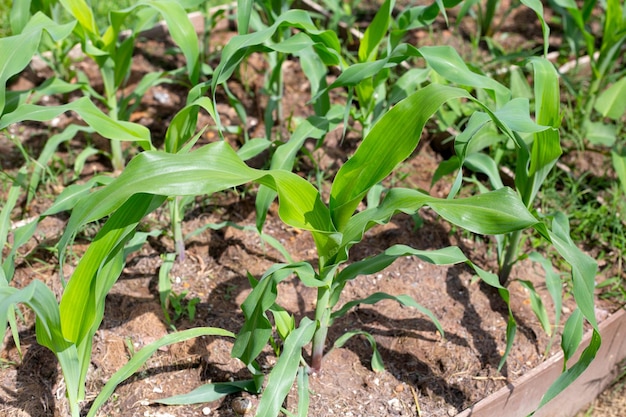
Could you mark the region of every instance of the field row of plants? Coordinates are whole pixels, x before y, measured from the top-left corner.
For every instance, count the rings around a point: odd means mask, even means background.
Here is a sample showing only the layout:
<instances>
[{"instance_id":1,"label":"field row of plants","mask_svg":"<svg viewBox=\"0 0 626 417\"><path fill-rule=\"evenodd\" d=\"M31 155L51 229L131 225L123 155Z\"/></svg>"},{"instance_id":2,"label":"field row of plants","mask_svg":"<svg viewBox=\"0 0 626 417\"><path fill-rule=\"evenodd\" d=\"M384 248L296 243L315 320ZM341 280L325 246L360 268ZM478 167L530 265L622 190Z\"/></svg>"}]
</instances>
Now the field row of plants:
<instances>
[{"instance_id":1,"label":"field row of plants","mask_svg":"<svg viewBox=\"0 0 626 417\"><path fill-rule=\"evenodd\" d=\"M72 416L95 415L119 385L140 369L154 352L168 345L203 336L219 336L234 340L231 355L248 367L250 379L208 383L187 394L160 400L164 404L206 403L242 390L259 396L257 416L306 415L310 403L309 380L322 372L330 327L355 307L390 300L418 310L446 337L436 315L411 296L378 292L357 300L341 298L346 285L361 276L378 274L398 259L410 256L435 265L464 264L507 305L506 348L499 365L504 367L519 325L510 303L510 284L515 281L529 291L534 314L548 336L559 338L567 364L538 407L550 401L588 367L602 343L594 306L598 292L623 303L626 199L626 72L623 59L626 36L626 6L618 0L576 2L568 0L506 2L469 0L438 0L430 4L384 0L367 9L360 1L327 0L319 12L306 2L245 0L216 9L206 0L140 0L98 11L88 0L15 1L6 11L10 25L0 43L0 134L16 153L19 164L4 158L2 171L0 311L2 341L8 332L19 351L23 305L35 313L37 343L54 352L65 380L65 394ZM240 307L246 320L237 333L217 327L195 327L175 332L173 323L183 314L192 320L199 300L174 292L169 272L175 262L185 262L186 240L182 224L201 198L225 192L254 195L256 226L224 220L204 228L239 228L254 234L283 257L260 276L248 275L249 293ZM165 319L173 332L138 351L97 393L86 392L94 338L103 320L107 297L134 253L156 235L167 236L175 250L163 253L157 288ZM418 218L425 208L468 236L484 235L497 260L495 268L481 263L457 246L418 249L403 241L366 258L351 257L351 249L366 239L367 232L401 214ZM62 288L61 296L36 277L26 287L12 284L43 219L70 215L61 237L47 248L54 253ZM442 197L394 180L402 166L414 156L425 134L446 135L451 155L432 172L433 181L449 180L449 193ZM172 48L165 54L182 63L134 78L132 69L144 31L161 21L167 23ZM149 128L136 117L146 94L165 84L183 92L179 106L159 130ZM528 11L541 32L536 47L509 51L499 41L508 17L521 9ZM311 234L316 254L304 262L264 228L276 200L283 225ZM314 314L297 322L295 313L278 304L280 283L293 277L316 293ZM317 166L310 147L322 150L330 133L360 138L351 155L333 170ZM307 80L309 97L304 117L286 106L286 64L298 62ZM246 86L250 60L263 57L262 87L246 94L264 96L258 115L251 115L245 98L231 87L233 79ZM607 163L601 176L568 168L566 161L577 152L600 154ZM532 282L513 273L515 264L529 259L544 270L547 300L542 298ZM371 367L376 371L385 369L374 335L360 329L351 329L332 344L338 348L354 337L364 337L372 346ZM441 27L465 31L469 53L435 41ZM19 132L37 123L49 130L42 147L35 153ZM35 61L52 76L25 89L16 88L16 80L30 72ZM238 33L217 48L211 37L216 24L227 19ZM94 158L106 159L110 171L86 176L82 173ZM272 369L261 368L258 356L269 348L277 358ZM594 334L578 360L570 360L580 345L585 328ZM294 384L297 388L298 409L286 410L282 407ZM165 209L169 223L167 230L154 225L153 213ZM187 14L202 11L205 25L199 33ZM431 33L429 46L413 43L416 32ZM563 302L572 296L577 307L564 315ZM77 258L73 243L88 241L87 249ZM83 145L63 159L58 156L76 142ZM50 184L60 183L61 192L49 197ZM69 116L70 122L58 129L58 121ZM225 106L238 120L224 117Z\"/></svg>"}]
</instances>

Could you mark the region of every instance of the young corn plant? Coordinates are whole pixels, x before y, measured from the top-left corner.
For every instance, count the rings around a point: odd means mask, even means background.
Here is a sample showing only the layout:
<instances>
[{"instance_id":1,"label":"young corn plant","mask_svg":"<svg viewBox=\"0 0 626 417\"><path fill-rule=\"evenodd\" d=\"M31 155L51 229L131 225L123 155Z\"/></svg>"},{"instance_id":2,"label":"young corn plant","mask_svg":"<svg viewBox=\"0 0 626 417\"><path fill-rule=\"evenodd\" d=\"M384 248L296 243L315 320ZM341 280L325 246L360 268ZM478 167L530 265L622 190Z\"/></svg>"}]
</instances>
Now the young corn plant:
<instances>
[{"instance_id":1,"label":"young corn plant","mask_svg":"<svg viewBox=\"0 0 626 417\"><path fill-rule=\"evenodd\" d=\"M570 92L575 99L576 114L570 123L581 129L583 136L591 145L597 145L610 148L611 160L622 187L622 191L626 192L626 144L619 134L619 122L626 112L626 75L623 69L623 52L626 39L626 5L618 0L609 0L600 4L596 0L584 1L582 6L571 0L553 0L554 9L561 14L566 38L576 56L577 64L580 57L578 51L585 51L591 71L591 79L578 82L565 78ZM590 24L594 18L593 10L602 7L601 22L602 33L597 35L592 32ZM579 66L585 65L580 61Z\"/></svg>"},{"instance_id":2,"label":"young corn plant","mask_svg":"<svg viewBox=\"0 0 626 417\"><path fill-rule=\"evenodd\" d=\"M371 189L384 179L414 151L426 121L446 102L457 99L470 100L480 104L502 130L509 131L516 121L491 111L463 89L432 84L398 103L377 122L354 154L341 168L333 181L330 199L326 204L314 185L295 174L282 170L259 170L248 167L226 142L215 142L190 152L169 153L156 151L144 152L133 159L119 177L80 202L75 206L60 247L64 247L73 233L84 224L114 213L115 217L129 216L128 227L167 196L208 194L254 181L275 191L279 199L279 215L284 223L311 232L317 251L317 266L307 262L275 264L259 280L249 277L253 290L241 306L246 320L236 339L232 354L253 369L258 355L271 340L274 330L267 313L273 316L277 332L283 340L279 353L278 361L270 374L256 415L276 416L296 377L305 387L309 372L321 372L328 331L334 320L359 303L372 304L386 298L417 309L432 319L441 329L432 313L407 296L377 293L361 300L353 300L339 306L340 296L347 282L363 274L376 273L401 256L414 255L429 262L444 265L463 262L471 266L482 279L499 290L504 299L508 301L508 290L499 283L497 276L474 266L457 247L428 251L419 251L404 245L393 246L373 258L350 260L349 249L361 240L365 232L375 225L387 222L397 212L416 213L421 207L428 206L449 222L477 233L486 234L506 234L533 226L556 245L568 246L564 230L549 232L543 223L530 212L517 192L504 188L468 198L438 199L418 190L398 188L390 189L381 201L360 212L355 210ZM317 289L317 302L313 317L306 317L296 326L293 317L276 303L278 282L295 273L304 284ZM216 388L209 385L198 389L187 396L165 399L165 403L185 403L215 398ZM587 355L573 367L552 391L559 392L577 372L587 366L598 348L597 344L587 350ZM90 288L100 285L97 274L75 274L70 281L75 287ZM515 330L515 323L510 312L507 335L510 348ZM374 346L373 368L380 369L381 364L373 337L366 335ZM91 316L85 311L75 313L76 327ZM335 342L338 347L350 337L364 332L355 329ZM312 344L312 355L306 366L303 347ZM147 209L129 214L125 209L136 204ZM577 317L585 317L595 326L588 316L588 304ZM565 337L572 347L579 343L571 334ZM582 294L589 289L583 283L576 282ZM307 402L307 391L301 388L302 401ZM593 301L592 292L580 301ZM261 387L257 382L253 387L257 391ZM81 304L76 297L72 303Z\"/></svg>"},{"instance_id":3,"label":"young corn plant","mask_svg":"<svg viewBox=\"0 0 626 417\"><path fill-rule=\"evenodd\" d=\"M123 89L129 77L136 38L141 31L148 29L155 23L157 17L161 16L168 24L171 37L181 49L187 61L187 76L193 86L198 82L200 70L198 38L181 2L169 2L158 0L148 0L137 2L127 9L109 12L109 25L103 30L97 26L92 7L84 0L60 0L60 4L75 20L69 24L80 41L83 53L94 61L99 68L103 83L103 94L98 93L84 74L78 72L77 76L87 94L107 107L109 116L115 120L128 120L132 111L139 103L141 98L151 86L167 81L161 72L147 74L130 94L124 95ZM125 163L120 140L111 140L111 160L115 171L120 172ZM22 16L30 16L30 2L13 2L13 12ZM122 34L122 30L125 26L132 29ZM28 55L28 61L34 55ZM132 19L132 25L127 23Z\"/></svg>"}]
</instances>

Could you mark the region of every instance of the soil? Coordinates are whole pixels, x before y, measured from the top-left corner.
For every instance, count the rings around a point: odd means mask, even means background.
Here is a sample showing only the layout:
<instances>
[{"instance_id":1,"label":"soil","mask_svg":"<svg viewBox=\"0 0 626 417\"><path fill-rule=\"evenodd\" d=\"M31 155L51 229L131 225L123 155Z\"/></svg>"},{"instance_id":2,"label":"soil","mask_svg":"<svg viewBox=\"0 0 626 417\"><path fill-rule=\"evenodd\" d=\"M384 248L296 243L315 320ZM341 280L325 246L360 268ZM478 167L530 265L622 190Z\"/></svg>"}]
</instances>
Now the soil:
<instances>
[{"instance_id":1,"label":"soil","mask_svg":"<svg viewBox=\"0 0 626 417\"><path fill-rule=\"evenodd\" d=\"M322 373L310 379L311 404L308 416L452 416L512 381L556 352L559 344L551 342L531 310L529 294L515 279L531 280L543 296L546 292L541 271L527 260L515 266L510 287L512 308L519 327L515 343L503 369L496 369L505 349L507 309L494 290L476 280L466 266L436 267L413 257L405 257L375 276L362 276L346 285L341 301L355 300L380 291L392 294L408 294L437 315L446 333L441 338L432 323L418 312L390 301L355 308L332 326ZM201 326L221 327L237 334L244 321L239 307L249 292L247 272L258 278L274 263L284 261L280 253L262 243L257 234L232 228L207 229L186 240L185 258L177 260L171 272L174 293L187 292L185 299L199 298L194 319L183 317L172 323L177 330ZM197 339L159 350L139 372L116 389L115 394L98 413L102 416L235 416L231 406L239 394L215 402L189 406L158 406L154 400L189 391L205 383L247 378L247 369L229 355L233 340L212 337ZM85 409L111 375L128 361L133 352L170 332L159 302L158 276L163 254L174 250L172 241L166 232L130 255L123 273L108 296L104 320L95 337ZM25 308L19 330L23 357L7 335L0 372L0 414L8 416L67 416L68 412L62 375L53 354L36 343L33 314ZM429 210L421 211L421 222L403 215L369 231L363 241L350 251L354 260L377 254L397 242L421 249L435 249L457 244L478 266L495 269L494 241L454 230ZM45 282L59 296L63 292L56 259L52 247L62 232L68 216L59 214L42 221L35 238L21 250L12 284L21 288L35 279ZM254 225L254 187L195 199L184 221L184 233L192 233L209 224L229 220L243 226ZM76 179L61 172L84 147L86 138L78 137L64 147L51 165L50 176L37 200L13 218L15 222L43 212L66 185L87 180L92 174L112 169L103 154L91 157ZM418 150L389 181L429 190L434 195L444 197L450 185L446 178L431 186L432 174L447 152L438 135L427 131ZM187 93L182 87L165 83L146 94L132 119L150 127L156 143ZM266 64L256 55L245 65L241 82L234 79L228 87L242 99L249 116L247 128L252 138L263 133L263 81L259 74ZM315 261L315 246L306 232L284 226L273 207L263 231L279 240L296 260ZM332 173L359 143L357 129L342 140L340 131L331 132L317 151L313 142L308 144L321 168ZM168 42L150 40L138 44L131 82L154 68L172 69L181 64L180 58L166 53ZM307 116L308 84L296 60L286 63L284 114ZM279 285L279 303L300 318L313 315L315 292L292 277ZM26 123L9 130L36 157L48 136L75 120L66 115L53 123ZM374 373L370 368L371 350L367 339L355 337L342 348L330 349L333 341L347 330L362 329L374 335L385 364L385 372ZM15 172L25 161L6 136L0 135L0 161L4 171ZM16 90L39 83L49 75L44 70L30 69L11 86ZM67 277L87 245L87 239L78 239L63 274ZM168 230L168 212L160 209L147 220L148 227ZM240 120L225 100L218 108L224 125L238 125ZM226 27L211 33L213 49L233 35ZM599 320L617 308L608 301L597 302ZM269 348L261 355L261 366L268 371L276 360ZM216 133L209 128L199 144L216 140ZM298 168L304 176L312 163L303 157ZM297 399L294 391L284 406L293 411ZM567 298L563 309L565 314L572 310L572 300ZM242 139L234 135L227 139L236 147ZM599 279L617 273L607 269ZM206 115L198 123L213 124ZM280 132L288 132L289 126L284 122ZM95 141L96 146L107 146L106 141ZM259 399L246 394L254 405ZM548 312L553 307L545 296ZM88 60L82 70L90 71ZM583 152L576 159L586 160Z\"/></svg>"}]
</instances>

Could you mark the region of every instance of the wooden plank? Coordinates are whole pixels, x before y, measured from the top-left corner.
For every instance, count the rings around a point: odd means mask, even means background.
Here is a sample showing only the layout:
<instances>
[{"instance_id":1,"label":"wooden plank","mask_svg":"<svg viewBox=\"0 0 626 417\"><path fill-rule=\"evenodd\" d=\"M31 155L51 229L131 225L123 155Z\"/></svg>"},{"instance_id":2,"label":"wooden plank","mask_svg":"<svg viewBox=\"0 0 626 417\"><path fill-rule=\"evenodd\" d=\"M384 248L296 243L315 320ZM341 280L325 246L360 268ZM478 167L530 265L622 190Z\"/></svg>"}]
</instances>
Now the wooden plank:
<instances>
[{"instance_id":1,"label":"wooden plank","mask_svg":"<svg viewBox=\"0 0 626 417\"><path fill-rule=\"evenodd\" d=\"M563 392L535 413L535 417L571 417L596 398L614 379L616 375L616 365L626 357L626 310L620 310L599 325L600 332L602 336L602 345L595 359L583 374ZM456 417L492 417L496 416L517 417L526 416L536 408L547 389L560 376L563 363L563 356L560 352L549 359L515 381L460 413ZM584 347L588 345L592 332L588 332L585 336L581 345L574 359L578 358Z\"/></svg>"}]
</instances>

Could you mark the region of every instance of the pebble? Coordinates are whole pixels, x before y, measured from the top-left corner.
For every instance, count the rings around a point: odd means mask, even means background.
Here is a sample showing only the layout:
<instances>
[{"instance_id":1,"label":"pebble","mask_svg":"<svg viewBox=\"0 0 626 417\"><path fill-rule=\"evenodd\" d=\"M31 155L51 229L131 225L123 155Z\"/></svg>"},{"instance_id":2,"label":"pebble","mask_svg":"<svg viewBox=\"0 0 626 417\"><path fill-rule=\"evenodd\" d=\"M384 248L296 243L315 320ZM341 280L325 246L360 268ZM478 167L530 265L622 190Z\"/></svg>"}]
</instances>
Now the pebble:
<instances>
[{"instance_id":1,"label":"pebble","mask_svg":"<svg viewBox=\"0 0 626 417\"><path fill-rule=\"evenodd\" d=\"M402 405L399 399L395 398L392 398L392 399L388 401L388 405L391 410L398 412L402 411Z\"/></svg>"},{"instance_id":2,"label":"pebble","mask_svg":"<svg viewBox=\"0 0 626 417\"><path fill-rule=\"evenodd\" d=\"M204 407L202 410L202 414L206 416L210 415L212 411L210 407Z\"/></svg>"}]
</instances>

